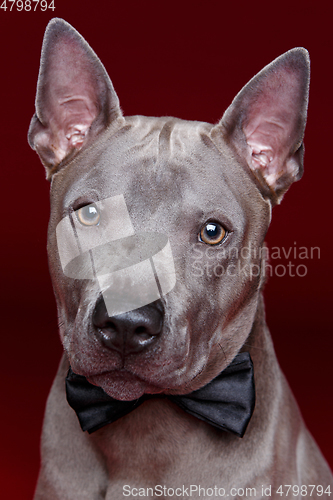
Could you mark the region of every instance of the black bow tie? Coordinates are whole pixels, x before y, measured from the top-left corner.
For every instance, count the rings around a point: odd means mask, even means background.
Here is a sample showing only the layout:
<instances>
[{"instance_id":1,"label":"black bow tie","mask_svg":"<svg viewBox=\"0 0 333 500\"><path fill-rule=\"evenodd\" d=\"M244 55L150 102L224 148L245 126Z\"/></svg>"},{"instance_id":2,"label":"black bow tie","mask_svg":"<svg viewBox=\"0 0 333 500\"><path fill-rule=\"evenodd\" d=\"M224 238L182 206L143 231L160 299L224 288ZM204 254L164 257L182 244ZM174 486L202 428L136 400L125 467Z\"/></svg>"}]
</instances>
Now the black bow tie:
<instances>
[{"instance_id":1,"label":"black bow tie","mask_svg":"<svg viewBox=\"0 0 333 500\"><path fill-rule=\"evenodd\" d=\"M222 430L228 431L243 437L254 409L255 397L253 366L249 353L244 352L237 355L229 366L214 379L204 387L189 394L179 396L167 395L145 395L133 401L120 401L113 398L104 392L102 388L90 384L85 377L74 373L70 367L66 380L66 389L67 401L77 414L82 430L91 433L106 425L115 421L133 410L148 399L164 396L171 400L188 413Z\"/></svg>"}]
</instances>

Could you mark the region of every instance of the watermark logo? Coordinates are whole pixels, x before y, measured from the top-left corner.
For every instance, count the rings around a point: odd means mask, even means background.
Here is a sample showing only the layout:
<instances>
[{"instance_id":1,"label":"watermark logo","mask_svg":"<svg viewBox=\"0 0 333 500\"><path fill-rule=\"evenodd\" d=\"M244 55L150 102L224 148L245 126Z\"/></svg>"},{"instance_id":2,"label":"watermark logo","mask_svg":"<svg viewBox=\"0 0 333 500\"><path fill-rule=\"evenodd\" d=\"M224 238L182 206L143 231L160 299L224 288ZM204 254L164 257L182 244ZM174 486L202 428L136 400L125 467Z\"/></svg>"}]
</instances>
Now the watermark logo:
<instances>
[{"instance_id":1,"label":"watermark logo","mask_svg":"<svg viewBox=\"0 0 333 500\"><path fill-rule=\"evenodd\" d=\"M270 249L266 246L261 247L245 246L240 248L234 247L223 248L205 247L200 243L193 244L191 255L191 266L192 274L198 277L242 276L251 279L259 276L266 277L276 276L279 277L303 277L307 275L308 271L307 260L320 259L320 248L299 246L294 241L294 245L289 247L273 247Z\"/></svg>"},{"instance_id":2,"label":"watermark logo","mask_svg":"<svg viewBox=\"0 0 333 500\"><path fill-rule=\"evenodd\" d=\"M239 488L233 487L229 490L216 485L209 487L204 487L200 485L192 484L188 486L183 485L178 487L169 487L165 485L156 485L153 487L133 487L129 485L123 485L123 497L138 497L136 496L144 497L152 497L175 498L180 497L184 499L188 497L201 498L237 497L248 497L255 498L257 495L257 488ZM262 486L262 493L266 495Z\"/></svg>"},{"instance_id":3,"label":"watermark logo","mask_svg":"<svg viewBox=\"0 0 333 500\"><path fill-rule=\"evenodd\" d=\"M117 195L81 208L64 217L57 225L56 234L60 260L63 271L66 276L76 279L86 279L97 280L104 299L109 317L124 313L148 304L167 294L175 287L176 277L173 258L169 240L166 235L157 232L135 233L123 195Z\"/></svg>"}]
</instances>

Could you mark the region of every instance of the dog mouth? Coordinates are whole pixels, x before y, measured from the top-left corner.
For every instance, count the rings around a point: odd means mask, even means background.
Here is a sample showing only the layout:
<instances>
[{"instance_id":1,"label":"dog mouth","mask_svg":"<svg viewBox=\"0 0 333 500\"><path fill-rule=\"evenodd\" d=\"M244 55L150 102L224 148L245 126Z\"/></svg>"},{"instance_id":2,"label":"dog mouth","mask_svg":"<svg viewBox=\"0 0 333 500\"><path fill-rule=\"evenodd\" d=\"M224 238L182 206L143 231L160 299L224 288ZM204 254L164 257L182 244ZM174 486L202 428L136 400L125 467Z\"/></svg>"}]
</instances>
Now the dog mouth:
<instances>
[{"instance_id":1,"label":"dog mouth","mask_svg":"<svg viewBox=\"0 0 333 500\"><path fill-rule=\"evenodd\" d=\"M161 299L133 311L110 317L107 311L104 300L101 296L97 302L92 315L92 323L87 348L69 357L73 371L86 377L90 383L101 388L110 396L115 399L129 401L139 398L145 394L185 394L187 386L201 372L203 361L203 356L192 356L189 343L183 340L188 338L188 333L176 336L177 350L171 340L175 336L170 334L168 327L164 320L165 312Z\"/></svg>"},{"instance_id":2,"label":"dog mouth","mask_svg":"<svg viewBox=\"0 0 333 500\"><path fill-rule=\"evenodd\" d=\"M116 399L126 401L131 401L139 398L145 394L159 394L164 392L162 388L145 380L139 376L123 368L88 376L87 379L92 384L102 388L108 395Z\"/></svg>"},{"instance_id":3,"label":"dog mouth","mask_svg":"<svg viewBox=\"0 0 333 500\"><path fill-rule=\"evenodd\" d=\"M153 364L152 359L146 360L142 359L138 364L137 356L133 356L131 361L129 358L124 364L124 360L118 364L111 366L105 366L99 370L82 373L82 370L78 369L87 379L90 383L103 389L108 395L117 400L132 401L139 398L145 394L157 395L161 394L172 395L180 395L189 393L207 383L206 379L202 380L202 374L204 370L201 363L194 363L186 356L176 360L171 357L164 357L155 359ZM75 366L73 370L75 373Z\"/></svg>"}]
</instances>

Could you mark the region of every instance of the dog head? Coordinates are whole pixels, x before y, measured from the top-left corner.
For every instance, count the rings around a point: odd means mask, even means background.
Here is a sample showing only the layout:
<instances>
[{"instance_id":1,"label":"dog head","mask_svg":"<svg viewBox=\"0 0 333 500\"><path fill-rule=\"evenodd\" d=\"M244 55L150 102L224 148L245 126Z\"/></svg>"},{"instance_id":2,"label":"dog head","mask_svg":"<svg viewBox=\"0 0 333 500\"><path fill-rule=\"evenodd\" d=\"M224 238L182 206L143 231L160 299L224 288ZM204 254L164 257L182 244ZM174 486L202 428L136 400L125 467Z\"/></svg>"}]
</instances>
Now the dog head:
<instances>
[{"instance_id":1,"label":"dog head","mask_svg":"<svg viewBox=\"0 0 333 500\"><path fill-rule=\"evenodd\" d=\"M49 265L57 302L61 339L73 370L118 399L132 400L146 393L184 394L203 386L228 365L244 344L251 330L258 305L258 298L263 282L263 242L270 220L272 206L278 203L289 186L302 175L303 139L306 118L309 75L309 61L305 49L294 49L281 56L255 76L236 97L217 125L185 121L173 118L124 117L112 84L102 64L82 37L63 20L53 19L47 28L43 45L36 100L36 111L29 129L29 143L38 153L51 181L51 212L48 236Z\"/></svg>"}]
</instances>

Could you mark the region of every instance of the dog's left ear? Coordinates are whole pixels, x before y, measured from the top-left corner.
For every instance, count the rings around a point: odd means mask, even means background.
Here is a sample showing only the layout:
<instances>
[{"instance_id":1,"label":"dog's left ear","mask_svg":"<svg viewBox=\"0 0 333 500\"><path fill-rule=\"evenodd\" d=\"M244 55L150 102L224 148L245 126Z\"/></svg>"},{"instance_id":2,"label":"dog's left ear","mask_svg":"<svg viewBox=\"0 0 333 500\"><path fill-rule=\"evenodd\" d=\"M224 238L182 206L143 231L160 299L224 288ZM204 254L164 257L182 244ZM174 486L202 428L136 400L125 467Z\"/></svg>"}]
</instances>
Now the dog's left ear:
<instances>
[{"instance_id":1,"label":"dog's left ear","mask_svg":"<svg viewBox=\"0 0 333 500\"><path fill-rule=\"evenodd\" d=\"M246 162L257 178L264 195L269 197L273 204L279 203L284 193L294 181L299 180L303 172L303 156L304 152L303 139L306 121L308 98L310 67L308 52L303 48L295 48L280 56L259 73L241 90L223 116L219 124L212 129L212 137L218 140L218 136L222 134L224 138Z\"/></svg>"},{"instance_id":2,"label":"dog's left ear","mask_svg":"<svg viewBox=\"0 0 333 500\"><path fill-rule=\"evenodd\" d=\"M103 130L116 120L122 117L117 96L115 92L111 81L102 63L87 43L75 29L62 19L55 18L50 21L46 29L43 42L41 59L36 98L36 112L31 121L28 136L30 146L37 151L46 169L48 178L61 167L62 162L71 158L83 147L87 145Z\"/></svg>"}]
</instances>

